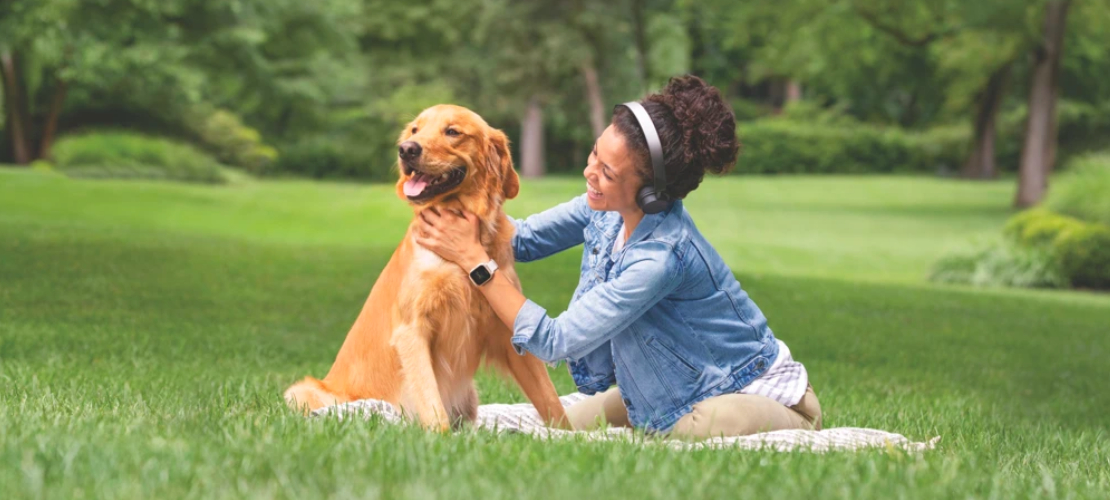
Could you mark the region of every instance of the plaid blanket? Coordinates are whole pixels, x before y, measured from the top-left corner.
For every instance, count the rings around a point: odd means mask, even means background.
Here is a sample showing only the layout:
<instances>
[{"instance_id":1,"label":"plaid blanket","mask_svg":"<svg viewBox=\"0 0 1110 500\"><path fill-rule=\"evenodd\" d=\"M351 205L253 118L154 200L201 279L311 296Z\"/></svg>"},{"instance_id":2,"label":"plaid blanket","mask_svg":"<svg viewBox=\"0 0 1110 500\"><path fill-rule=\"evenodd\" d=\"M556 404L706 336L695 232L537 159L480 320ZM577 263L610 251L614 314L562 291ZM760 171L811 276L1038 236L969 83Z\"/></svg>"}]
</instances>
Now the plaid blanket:
<instances>
[{"instance_id":1,"label":"plaid blanket","mask_svg":"<svg viewBox=\"0 0 1110 500\"><path fill-rule=\"evenodd\" d=\"M939 436L924 442L915 442L899 434L864 428L841 427L817 431L803 430L783 430L736 437L723 437L694 442L656 437L637 440L646 445L668 446L677 449L724 449L729 448L752 449L768 449L778 451L810 451L819 452L873 448L895 448L908 451L921 451L933 449L939 440ZM488 404L479 406L476 426L496 432L525 433L541 439L579 438L591 441L634 441L635 434L629 428L612 428L594 431L572 431L547 428L532 405L526 404ZM400 411L388 402L377 400L362 400L318 409L311 414L315 417L332 416L339 418L350 417L368 419L378 416L387 422L401 424L404 420ZM579 392L559 398L564 406L569 406L587 397Z\"/></svg>"}]
</instances>

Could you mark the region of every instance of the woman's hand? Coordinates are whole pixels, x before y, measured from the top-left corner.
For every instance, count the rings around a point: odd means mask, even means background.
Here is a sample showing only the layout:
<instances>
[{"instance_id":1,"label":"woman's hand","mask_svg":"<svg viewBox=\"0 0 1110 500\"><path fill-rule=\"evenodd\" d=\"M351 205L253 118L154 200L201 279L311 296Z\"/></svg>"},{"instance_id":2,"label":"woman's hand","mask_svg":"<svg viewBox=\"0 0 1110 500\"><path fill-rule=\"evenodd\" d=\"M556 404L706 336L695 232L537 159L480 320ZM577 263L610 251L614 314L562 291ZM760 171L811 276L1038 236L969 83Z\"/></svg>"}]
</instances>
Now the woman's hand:
<instances>
[{"instance_id":1,"label":"woman's hand","mask_svg":"<svg viewBox=\"0 0 1110 500\"><path fill-rule=\"evenodd\" d=\"M417 243L435 253L445 260L457 264L466 272L479 264L490 260L479 240L479 221L476 215L464 210L461 217L449 209L440 211L430 208L420 212L420 218L417 222L415 238Z\"/></svg>"}]
</instances>

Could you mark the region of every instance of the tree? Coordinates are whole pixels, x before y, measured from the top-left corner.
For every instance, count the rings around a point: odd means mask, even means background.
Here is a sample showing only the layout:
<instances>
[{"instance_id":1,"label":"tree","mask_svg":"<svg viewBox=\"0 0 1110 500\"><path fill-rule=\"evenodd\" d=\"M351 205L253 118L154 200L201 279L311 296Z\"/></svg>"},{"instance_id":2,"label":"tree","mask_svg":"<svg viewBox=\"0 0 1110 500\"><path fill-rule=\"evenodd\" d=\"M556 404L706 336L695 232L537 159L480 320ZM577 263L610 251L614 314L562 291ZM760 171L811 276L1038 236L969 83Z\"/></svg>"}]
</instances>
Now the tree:
<instances>
[{"instance_id":1,"label":"tree","mask_svg":"<svg viewBox=\"0 0 1110 500\"><path fill-rule=\"evenodd\" d=\"M967 161L964 166L962 172L963 177L973 179L990 179L995 177L997 173L995 158L995 146L997 135L997 116L1002 104L1006 86L1013 62L1011 61L994 70L990 75L982 92L976 95L976 110L973 128L971 149Z\"/></svg>"},{"instance_id":2,"label":"tree","mask_svg":"<svg viewBox=\"0 0 1110 500\"><path fill-rule=\"evenodd\" d=\"M1036 49L1029 96L1029 112L1020 166L1018 188L1014 203L1016 207L1022 208L1034 205L1042 199L1047 189L1049 175L1055 162L1057 137L1056 104L1059 97L1059 75L1068 10L1071 0L1050 0L1045 6L1043 41Z\"/></svg>"},{"instance_id":3,"label":"tree","mask_svg":"<svg viewBox=\"0 0 1110 500\"><path fill-rule=\"evenodd\" d=\"M37 2L18 0L0 4L0 79L3 88L5 117L5 139L12 153L15 163L25 165L44 153L48 154L56 125L57 114L65 95L66 83L60 74L70 50L65 39L66 21L73 15L75 4L69 1L45 0ZM42 109L43 96L50 96L47 110Z\"/></svg>"}]
</instances>

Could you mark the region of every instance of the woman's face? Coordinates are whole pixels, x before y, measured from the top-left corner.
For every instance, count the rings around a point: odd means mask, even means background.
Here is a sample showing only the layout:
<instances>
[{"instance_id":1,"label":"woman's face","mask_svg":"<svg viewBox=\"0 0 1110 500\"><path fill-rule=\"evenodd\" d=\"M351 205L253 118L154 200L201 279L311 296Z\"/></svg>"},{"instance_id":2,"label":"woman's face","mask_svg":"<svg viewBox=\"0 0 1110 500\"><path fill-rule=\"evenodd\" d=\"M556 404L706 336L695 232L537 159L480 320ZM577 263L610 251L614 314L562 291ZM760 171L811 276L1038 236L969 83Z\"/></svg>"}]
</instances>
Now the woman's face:
<instances>
[{"instance_id":1,"label":"woman's face","mask_svg":"<svg viewBox=\"0 0 1110 500\"><path fill-rule=\"evenodd\" d=\"M589 156L584 175L587 181L587 198L589 206L594 210L623 212L632 209L639 209L634 198L642 184L642 180L635 170L634 161L626 148L624 139L613 126L609 125L597 140Z\"/></svg>"}]
</instances>

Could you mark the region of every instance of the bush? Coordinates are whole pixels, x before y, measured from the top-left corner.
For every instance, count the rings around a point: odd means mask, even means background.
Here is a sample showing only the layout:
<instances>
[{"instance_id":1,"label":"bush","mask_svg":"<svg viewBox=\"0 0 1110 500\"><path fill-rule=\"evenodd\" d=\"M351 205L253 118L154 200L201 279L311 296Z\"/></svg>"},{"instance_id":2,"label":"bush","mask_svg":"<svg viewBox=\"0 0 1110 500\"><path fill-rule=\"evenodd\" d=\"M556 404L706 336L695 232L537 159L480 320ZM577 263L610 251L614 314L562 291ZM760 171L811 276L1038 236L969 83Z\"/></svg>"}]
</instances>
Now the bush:
<instances>
[{"instance_id":1,"label":"bush","mask_svg":"<svg viewBox=\"0 0 1110 500\"><path fill-rule=\"evenodd\" d=\"M981 247L972 252L952 254L941 259L936 263L930 273L929 279L936 282L966 284L978 286L1002 286L1040 288L1055 288L1067 286L1068 282L1063 273L1056 259L1048 249L1022 247L1009 240L1002 240Z\"/></svg>"},{"instance_id":2,"label":"bush","mask_svg":"<svg viewBox=\"0 0 1110 500\"><path fill-rule=\"evenodd\" d=\"M128 132L96 132L80 135L64 136L53 146L53 160L57 170L74 177L164 179L196 182L217 183L225 182L220 164L208 155L190 146L165 139Z\"/></svg>"},{"instance_id":3,"label":"bush","mask_svg":"<svg viewBox=\"0 0 1110 500\"><path fill-rule=\"evenodd\" d=\"M749 121L772 115L773 111L772 106L741 98L736 98L729 101L733 110L735 118L739 122Z\"/></svg>"},{"instance_id":4,"label":"bush","mask_svg":"<svg viewBox=\"0 0 1110 500\"><path fill-rule=\"evenodd\" d=\"M196 131L205 146L222 163L242 168L253 174L262 174L276 159L278 154L276 149L263 143L259 132L243 124L237 116L227 110L217 110L204 119Z\"/></svg>"},{"instance_id":5,"label":"bush","mask_svg":"<svg viewBox=\"0 0 1110 500\"><path fill-rule=\"evenodd\" d=\"M1050 190L1046 203L1052 210L1087 221L1110 225L1110 152L1099 154L1090 154L1078 157L1067 163L1067 173L1060 175Z\"/></svg>"},{"instance_id":6,"label":"bush","mask_svg":"<svg viewBox=\"0 0 1110 500\"><path fill-rule=\"evenodd\" d=\"M1081 228L1085 225L1082 221L1069 217L1057 214L1045 209L1039 208L1024 211L1010 218L1003 228L1003 234L1018 244L1029 247L1040 247L1052 245L1062 233Z\"/></svg>"},{"instance_id":7,"label":"bush","mask_svg":"<svg viewBox=\"0 0 1110 500\"><path fill-rule=\"evenodd\" d=\"M350 144L344 141L323 137L318 137L297 142L282 148L278 159L273 166L271 173L300 175L318 179L340 178L349 179L364 179L381 182L396 181L394 168L395 156L383 155L375 148Z\"/></svg>"},{"instance_id":8,"label":"bush","mask_svg":"<svg viewBox=\"0 0 1110 500\"><path fill-rule=\"evenodd\" d=\"M1024 211L1014 216L1006 224L1003 231L1009 242L1027 249L1048 253L1055 261L1065 282L1072 286L1091 288L1110 288L1110 226L1086 222L1041 208Z\"/></svg>"},{"instance_id":9,"label":"bush","mask_svg":"<svg viewBox=\"0 0 1110 500\"><path fill-rule=\"evenodd\" d=\"M899 129L878 127L841 120L833 123L806 123L780 118L771 118L738 124L739 134L743 147L735 172L765 174L790 173L871 173L938 172L952 169L959 165L961 153L948 145L933 145L930 136L907 132Z\"/></svg>"},{"instance_id":10,"label":"bush","mask_svg":"<svg viewBox=\"0 0 1110 500\"><path fill-rule=\"evenodd\" d=\"M1099 224L1088 224L1083 227L1067 231L1061 234L1054 243L1053 248L1059 262L1060 267L1072 286L1101 289L1110 289L1110 227Z\"/></svg>"},{"instance_id":11,"label":"bush","mask_svg":"<svg viewBox=\"0 0 1110 500\"><path fill-rule=\"evenodd\" d=\"M1066 286L1101 289L1110 289L1110 226L1097 223L1089 223L1044 209L1031 209L1013 216L1005 225L1003 231L1005 238L1000 242L983 247L974 252L949 255L936 262L929 279L938 282L1029 287L1057 287Z\"/></svg>"}]
</instances>

